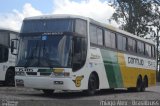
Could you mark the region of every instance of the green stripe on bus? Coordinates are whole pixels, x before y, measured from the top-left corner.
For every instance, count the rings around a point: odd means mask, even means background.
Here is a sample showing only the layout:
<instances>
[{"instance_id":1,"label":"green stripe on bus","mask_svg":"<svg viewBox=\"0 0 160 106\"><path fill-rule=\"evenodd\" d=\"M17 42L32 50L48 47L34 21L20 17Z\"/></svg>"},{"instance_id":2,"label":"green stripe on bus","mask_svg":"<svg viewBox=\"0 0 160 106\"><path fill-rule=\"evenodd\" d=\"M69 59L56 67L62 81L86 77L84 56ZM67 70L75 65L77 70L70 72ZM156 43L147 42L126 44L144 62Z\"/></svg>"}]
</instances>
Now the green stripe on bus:
<instances>
[{"instance_id":1,"label":"green stripe on bus","mask_svg":"<svg viewBox=\"0 0 160 106\"><path fill-rule=\"evenodd\" d=\"M38 72L53 72L53 69L38 69Z\"/></svg>"},{"instance_id":2,"label":"green stripe on bus","mask_svg":"<svg viewBox=\"0 0 160 106\"><path fill-rule=\"evenodd\" d=\"M110 88L116 88L123 87L123 83L121 74L120 67L118 63L118 59L117 52L109 51L110 50L105 50L101 49L101 52L105 67L106 73L107 75Z\"/></svg>"}]
</instances>

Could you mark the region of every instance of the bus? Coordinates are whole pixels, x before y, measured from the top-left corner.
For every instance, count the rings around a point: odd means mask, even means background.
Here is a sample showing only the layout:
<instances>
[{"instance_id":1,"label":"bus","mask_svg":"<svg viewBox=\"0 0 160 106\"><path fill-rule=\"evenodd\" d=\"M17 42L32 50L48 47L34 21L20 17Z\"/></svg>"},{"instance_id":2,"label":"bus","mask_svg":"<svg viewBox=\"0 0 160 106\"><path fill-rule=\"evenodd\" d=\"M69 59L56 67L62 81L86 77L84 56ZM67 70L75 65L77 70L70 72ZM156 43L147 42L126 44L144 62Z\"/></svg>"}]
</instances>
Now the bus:
<instances>
[{"instance_id":1,"label":"bus","mask_svg":"<svg viewBox=\"0 0 160 106\"><path fill-rule=\"evenodd\" d=\"M25 18L22 25L20 33L20 44L17 62L16 67L16 72L15 81L17 87L22 87L33 88L38 90L42 90L44 94L53 94L55 90L74 91L83 91L89 95L93 95L97 91L103 89L126 88L130 90L139 91L137 92L144 91L146 87L153 86L156 84L156 63L155 46L153 42L136 36L129 33L113 27L101 23L94 20L90 18L80 16L72 15L67 15L64 14L60 15L48 15Z\"/></svg>"},{"instance_id":2,"label":"bus","mask_svg":"<svg viewBox=\"0 0 160 106\"><path fill-rule=\"evenodd\" d=\"M1 84L9 86L14 86L15 84L14 75L15 77L15 65L16 57L18 56L14 55L14 52L16 52L17 46L18 46L16 42L16 39L18 39L18 33L19 35L18 31L15 31L10 29L4 28L0 28L0 80ZM12 48L14 48L14 51L11 50L11 45L13 46Z\"/></svg>"}]
</instances>

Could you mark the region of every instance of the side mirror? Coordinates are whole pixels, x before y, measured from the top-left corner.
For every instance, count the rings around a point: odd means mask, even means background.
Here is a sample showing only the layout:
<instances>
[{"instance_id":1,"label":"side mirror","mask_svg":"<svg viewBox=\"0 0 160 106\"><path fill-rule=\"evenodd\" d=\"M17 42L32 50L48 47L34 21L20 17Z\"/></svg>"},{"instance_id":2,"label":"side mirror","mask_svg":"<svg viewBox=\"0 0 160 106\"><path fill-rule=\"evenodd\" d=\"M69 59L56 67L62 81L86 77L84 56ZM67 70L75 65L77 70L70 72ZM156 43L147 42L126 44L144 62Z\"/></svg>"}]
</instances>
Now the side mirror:
<instances>
[{"instance_id":1,"label":"side mirror","mask_svg":"<svg viewBox=\"0 0 160 106\"><path fill-rule=\"evenodd\" d=\"M11 41L11 53L15 52L14 51L14 41Z\"/></svg>"},{"instance_id":2,"label":"side mirror","mask_svg":"<svg viewBox=\"0 0 160 106\"><path fill-rule=\"evenodd\" d=\"M12 39L11 42L11 54L16 55L18 55L18 49L17 51L18 46L17 48L18 44L17 46L18 40L19 39Z\"/></svg>"}]
</instances>

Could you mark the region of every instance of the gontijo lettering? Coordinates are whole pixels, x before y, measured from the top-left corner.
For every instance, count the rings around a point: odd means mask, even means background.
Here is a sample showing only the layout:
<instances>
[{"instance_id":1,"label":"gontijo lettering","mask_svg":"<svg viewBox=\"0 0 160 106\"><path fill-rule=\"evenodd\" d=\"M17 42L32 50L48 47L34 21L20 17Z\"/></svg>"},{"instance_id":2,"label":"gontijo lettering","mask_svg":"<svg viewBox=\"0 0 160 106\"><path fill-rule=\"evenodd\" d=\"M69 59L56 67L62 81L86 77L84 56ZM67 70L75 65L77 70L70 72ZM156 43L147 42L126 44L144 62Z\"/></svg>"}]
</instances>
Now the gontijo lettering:
<instances>
[{"instance_id":1,"label":"gontijo lettering","mask_svg":"<svg viewBox=\"0 0 160 106\"><path fill-rule=\"evenodd\" d=\"M132 57L128 57L128 63L130 64L134 64L143 66L144 64L144 60L142 59Z\"/></svg>"}]
</instances>

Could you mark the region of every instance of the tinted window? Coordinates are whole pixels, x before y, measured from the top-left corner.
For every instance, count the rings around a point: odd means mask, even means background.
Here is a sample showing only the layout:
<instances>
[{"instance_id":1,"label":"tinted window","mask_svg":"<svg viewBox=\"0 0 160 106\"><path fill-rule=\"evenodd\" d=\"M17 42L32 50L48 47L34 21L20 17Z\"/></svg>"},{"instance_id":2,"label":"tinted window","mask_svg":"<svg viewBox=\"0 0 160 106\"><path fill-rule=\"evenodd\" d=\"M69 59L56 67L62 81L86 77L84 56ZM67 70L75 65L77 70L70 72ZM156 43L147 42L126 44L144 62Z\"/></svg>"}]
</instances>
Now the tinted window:
<instances>
[{"instance_id":1,"label":"tinted window","mask_svg":"<svg viewBox=\"0 0 160 106\"><path fill-rule=\"evenodd\" d=\"M117 42L118 40L118 45L117 45L119 50L121 50L126 51L127 47L126 49L127 45L126 42L127 44L126 40L127 42L126 37L121 36L123 35L118 35Z\"/></svg>"},{"instance_id":2,"label":"tinted window","mask_svg":"<svg viewBox=\"0 0 160 106\"><path fill-rule=\"evenodd\" d=\"M137 53L142 54L144 54L144 43L143 43L140 41L138 41L137 44Z\"/></svg>"},{"instance_id":3,"label":"tinted window","mask_svg":"<svg viewBox=\"0 0 160 106\"><path fill-rule=\"evenodd\" d=\"M128 51L135 52L136 52L136 41L134 39L130 38L128 38Z\"/></svg>"},{"instance_id":4,"label":"tinted window","mask_svg":"<svg viewBox=\"0 0 160 106\"><path fill-rule=\"evenodd\" d=\"M35 33L33 34L28 34L32 36L27 36L21 37L18 58L17 62L18 62L17 66L36 67L40 66L43 67L71 67L72 48L72 36L65 35L43 36L39 36L39 34L36 35ZM44 38L46 39L43 39Z\"/></svg>"},{"instance_id":5,"label":"tinted window","mask_svg":"<svg viewBox=\"0 0 160 106\"><path fill-rule=\"evenodd\" d=\"M141 54L144 54L145 50L145 46L144 43L142 43L141 48Z\"/></svg>"},{"instance_id":6,"label":"tinted window","mask_svg":"<svg viewBox=\"0 0 160 106\"><path fill-rule=\"evenodd\" d=\"M105 46L108 47L115 48L115 41L116 37L115 39L115 33L111 32L107 30L105 30Z\"/></svg>"},{"instance_id":7,"label":"tinted window","mask_svg":"<svg viewBox=\"0 0 160 106\"><path fill-rule=\"evenodd\" d=\"M96 30L96 26L90 25L90 42L96 44L97 44L98 40L97 41Z\"/></svg>"},{"instance_id":8,"label":"tinted window","mask_svg":"<svg viewBox=\"0 0 160 106\"><path fill-rule=\"evenodd\" d=\"M152 57L156 57L155 54L155 46L152 46Z\"/></svg>"},{"instance_id":9,"label":"tinted window","mask_svg":"<svg viewBox=\"0 0 160 106\"><path fill-rule=\"evenodd\" d=\"M123 38L122 41L122 45L123 49L122 50L126 51L127 49L127 41L126 37L121 37Z\"/></svg>"},{"instance_id":10,"label":"tinted window","mask_svg":"<svg viewBox=\"0 0 160 106\"><path fill-rule=\"evenodd\" d=\"M8 48L5 46L0 45L0 62L4 62L8 61Z\"/></svg>"},{"instance_id":11,"label":"tinted window","mask_svg":"<svg viewBox=\"0 0 160 106\"><path fill-rule=\"evenodd\" d=\"M81 68L85 63L87 50L86 46L87 48L86 39L84 38L78 37L74 37L74 41L73 46L74 47L73 50L74 51L73 54L73 71L75 71Z\"/></svg>"},{"instance_id":12,"label":"tinted window","mask_svg":"<svg viewBox=\"0 0 160 106\"><path fill-rule=\"evenodd\" d=\"M105 46L107 47L111 47L111 41L110 32L106 30L105 31Z\"/></svg>"},{"instance_id":13,"label":"tinted window","mask_svg":"<svg viewBox=\"0 0 160 106\"><path fill-rule=\"evenodd\" d=\"M103 45L103 36L102 29L98 28L97 29L97 33L98 41L98 45Z\"/></svg>"},{"instance_id":14,"label":"tinted window","mask_svg":"<svg viewBox=\"0 0 160 106\"><path fill-rule=\"evenodd\" d=\"M85 21L80 19L76 19L76 21L75 32L78 32L76 33L80 34L84 36L87 35L87 22Z\"/></svg>"},{"instance_id":15,"label":"tinted window","mask_svg":"<svg viewBox=\"0 0 160 106\"><path fill-rule=\"evenodd\" d=\"M151 57L151 45L145 44L145 55Z\"/></svg>"},{"instance_id":16,"label":"tinted window","mask_svg":"<svg viewBox=\"0 0 160 106\"><path fill-rule=\"evenodd\" d=\"M132 44L133 42L133 50L135 53L137 49L136 48L136 40L133 40Z\"/></svg>"},{"instance_id":17,"label":"tinted window","mask_svg":"<svg viewBox=\"0 0 160 106\"><path fill-rule=\"evenodd\" d=\"M118 45L117 45L119 50L123 50L122 41L123 43L123 37L119 35L118 35L117 39L118 43Z\"/></svg>"},{"instance_id":18,"label":"tinted window","mask_svg":"<svg viewBox=\"0 0 160 106\"><path fill-rule=\"evenodd\" d=\"M5 45L5 46L9 47L9 33L5 32L0 32L0 43L1 45Z\"/></svg>"},{"instance_id":19,"label":"tinted window","mask_svg":"<svg viewBox=\"0 0 160 106\"><path fill-rule=\"evenodd\" d=\"M116 46L115 39L116 41L115 33L111 33L111 48L116 48Z\"/></svg>"},{"instance_id":20,"label":"tinted window","mask_svg":"<svg viewBox=\"0 0 160 106\"><path fill-rule=\"evenodd\" d=\"M133 51L133 40L130 38L128 38L128 51Z\"/></svg>"}]
</instances>

